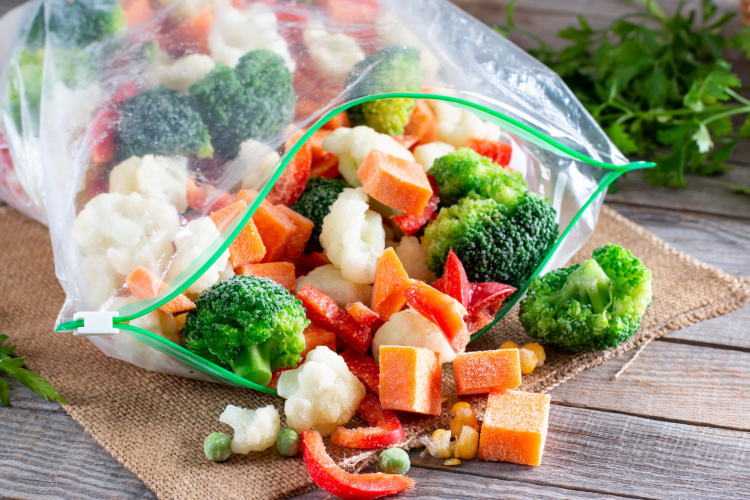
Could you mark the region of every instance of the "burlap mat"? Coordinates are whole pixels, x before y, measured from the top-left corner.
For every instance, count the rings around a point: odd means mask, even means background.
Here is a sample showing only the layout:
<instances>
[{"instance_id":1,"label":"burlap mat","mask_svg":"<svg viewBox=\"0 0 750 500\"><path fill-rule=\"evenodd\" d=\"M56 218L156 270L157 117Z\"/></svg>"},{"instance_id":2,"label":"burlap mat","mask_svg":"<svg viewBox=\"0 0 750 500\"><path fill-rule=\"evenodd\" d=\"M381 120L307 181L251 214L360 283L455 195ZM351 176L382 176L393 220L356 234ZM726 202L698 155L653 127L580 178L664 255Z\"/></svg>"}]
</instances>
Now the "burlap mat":
<instances>
[{"instance_id":1,"label":"burlap mat","mask_svg":"<svg viewBox=\"0 0 750 500\"><path fill-rule=\"evenodd\" d=\"M112 455L135 474L162 499L261 499L286 497L312 487L302 459L283 459L273 448L265 452L237 455L221 465L212 463L203 457L202 439L211 432L232 430L217 421L227 403L253 409L270 403L283 410L283 399L251 391L150 372L105 356L86 339L73 337L70 333L52 334L52 326L65 296L55 278L47 229L5 206L0 211L0 327L19 346L16 354L27 357L26 366L51 381L69 403L64 409ZM523 390L545 391L585 369L602 363L667 332L739 308L748 299L741 280L681 253L605 206L595 233L573 261L579 262L590 256L593 249L610 241L628 247L653 270L654 301L644 318L642 330L629 342L606 352L572 355L549 349L545 365L524 379ZM450 368L444 373L443 392L447 399L442 416L428 419L401 414L408 438L403 447L416 445L415 435L449 424L451 404L456 400ZM495 348L509 338L521 343L527 340L514 312L470 347L476 349ZM351 470L360 470L372 462L376 454L341 450L329 445L329 450ZM482 413L485 398L476 398L471 402Z\"/></svg>"}]
</instances>

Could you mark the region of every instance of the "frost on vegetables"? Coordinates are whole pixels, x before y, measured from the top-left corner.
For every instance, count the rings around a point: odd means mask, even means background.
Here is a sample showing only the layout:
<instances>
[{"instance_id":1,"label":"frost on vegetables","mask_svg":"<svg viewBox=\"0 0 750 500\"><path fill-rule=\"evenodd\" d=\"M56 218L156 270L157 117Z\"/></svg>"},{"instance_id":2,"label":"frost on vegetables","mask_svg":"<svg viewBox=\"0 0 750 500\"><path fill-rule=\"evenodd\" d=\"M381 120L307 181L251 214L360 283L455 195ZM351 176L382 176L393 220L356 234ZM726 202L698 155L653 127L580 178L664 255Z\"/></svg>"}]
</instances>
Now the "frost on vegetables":
<instances>
[{"instance_id":1,"label":"frost on vegetables","mask_svg":"<svg viewBox=\"0 0 750 500\"><path fill-rule=\"evenodd\" d=\"M325 78L343 83L354 66L365 58L365 54L355 39L342 33L329 33L320 25L314 25L307 28L303 33L303 40L318 71Z\"/></svg>"},{"instance_id":2,"label":"frost on vegetables","mask_svg":"<svg viewBox=\"0 0 750 500\"><path fill-rule=\"evenodd\" d=\"M135 156L131 157L115 166L110 173L110 181L109 186L110 192L125 195L132 193L139 193L145 198L160 199L176 207L178 211L183 212L188 208L187 198L188 158L180 156L159 156L147 155L142 158Z\"/></svg>"},{"instance_id":3,"label":"frost on vegetables","mask_svg":"<svg viewBox=\"0 0 750 500\"><path fill-rule=\"evenodd\" d=\"M233 405L228 405L219 418L219 421L230 426L235 430L231 445L232 452L246 454L252 451L263 451L274 445L278 434L281 428L279 411L271 405L253 410L240 408Z\"/></svg>"},{"instance_id":4,"label":"frost on vegetables","mask_svg":"<svg viewBox=\"0 0 750 500\"><path fill-rule=\"evenodd\" d=\"M393 345L419 347L425 348L438 353L442 364L452 362L456 356L456 354L437 325L414 310L408 309L403 311L393 314L387 322L379 328L373 338L372 349L374 358L379 360L379 351L381 345Z\"/></svg>"},{"instance_id":5,"label":"frost on vegetables","mask_svg":"<svg viewBox=\"0 0 750 500\"><path fill-rule=\"evenodd\" d=\"M340 271L332 264L317 267L305 276L300 277L297 281L296 288L298 292L304 285L309 285L333 299L340 308L344 308L349 303L361 302L365 305L369 305L372 293L372 286L367 284L359 284L348 280L342 276Z\"/></svg>"}]
</instances>

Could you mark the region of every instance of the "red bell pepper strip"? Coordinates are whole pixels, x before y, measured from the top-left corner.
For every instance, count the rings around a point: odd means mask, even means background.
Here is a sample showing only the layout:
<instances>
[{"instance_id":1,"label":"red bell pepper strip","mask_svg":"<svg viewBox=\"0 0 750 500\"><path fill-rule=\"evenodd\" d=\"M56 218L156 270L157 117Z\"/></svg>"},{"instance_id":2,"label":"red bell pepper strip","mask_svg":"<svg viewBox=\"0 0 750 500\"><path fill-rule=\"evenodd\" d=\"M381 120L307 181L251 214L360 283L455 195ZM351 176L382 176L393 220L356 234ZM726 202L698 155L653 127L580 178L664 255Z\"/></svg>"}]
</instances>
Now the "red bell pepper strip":
<instances>
[{"instance_id":1,"label":"red bell pepper strip","mask_svg":"<svg viewBox=\"0 0 750 500\"><path fill-rule=\"evenodd\" d=\"M408 237L413 235L429 221L435 219L437 216L436 210L440 201L437 183L432 175L427 174L433 193L423 211L418 217L408 215L392 216L394 221Z\"/></svg>"},{"instance_id":2,"label":"red bell pepper strip","mask_svg":"<svg viewBox=\"0 0 750 500\"><path fill-rule=\"evenodd\" d=\"M360 353L348 346L341 355L348 367L350 372L360 380L368 391L374 394L379 394L379 365L373 358L365 354Z\"/></svg>"},{"instance_id":3,"label":"red bell pepper strip","mask_svg":"<svg viewBox=\"0 0 750 500\"><path fill-rule=\"evenodd\" d=\"M461 353L469 341L470 336L462 315L456 306L453 298L420 281L413 280L411 284L404 292L408 304L423 316L437 325L441 330L453 350L457 353Z\"/></svg>"},{"instance_id":4,"label":"red bell pepper strip","mask_svg":"<svg viewBox=\"0 0 750 500\"><path fill-rule=\"evenodd\" d=\"M297 298L301 300L307 312L307 317L318 327L335 333L337 337L361 353L365 353L371 344L372 338L372 333L370 328L358 324L349 313L339 308L331 298L309 285L305 285L297 292Z\"/></svg>"},{"instance_id":5,"label":"red bell pepper strip","mask_svg":"<svg viewBox=\"0 0 750 500\"><path fill-rule=\"evenodd\" d=\"M89 136L88 143L92 161L95 163L106 163L115 157L117 147L115 139L115 135L119 118L119 114L117 110L113 108L104 108L97 112L92 119L89 131Z\"/></svg>"},{"instance_id":6,"label":"red bell pepper strip","mask_svg":"<svg viewBox=\"0 0 750 500\"><path fill-rule=\"evenodd\" d=\"M469 307L467 307L469 314L473 314L481 310L486 309L492 305L500 302L517 290L515 288L504 284L492 282L480 283L471 284L471 301Z\"/></svg>"},{"instance_id":7,"label":"red bell pepper strip","mask_svg":"<svg viewBox=\"0 0 750 500\"><path fill-rule=\"evenodd\" d=\"M304 430L301 435L303 458L311 477L316 484L330 493L340 497L345 500L367 500L397 493L414 486L414 480L408 477L400 475L379 473L357 474L351 474L341 469L327 453L321 435L315 430Z\"/></svg>"},{"instance_id":8,"label":"red bell pepper strip","mask_svg":"<svg viewBox=\"0 0 750 500\"><path fill-rule=\"evenodd\" d=\"M358 407L357 412L371 427L352 429L340 427L331 435L331 442L336 445L349 448L370 449L377 449L396 444L405 438L405 433L395 413L391 410L383 409L378 398L371 394L367 394Z\"/></svg>"},{"instance_id":9,"label":"red bell pepper strip","mask_svg":"<svg viewBox=\"0 0 750 500\"><path fill-rule=\"evenodd\" d=\"M363 326L371 326L375 321L379 319L379 315L360 302L346 304L345 308L355 320L358 323Z\"/></svg>"},{"instance_id":10,"label":"red bell pepper strip","mask_svg":"<svg viewBox=\"0 0 750 500\"><path fill-rule=\"evenodd\" d=\"M293 205L303 193L306 184L310 176L312 161L312 147L308 141L301 147L289 162L269 193L266 198L267 201L275 205L279 204L287 206ZM300 130L286 141L285 147L288 152L302 136L304 131Z\"/></svg>"},{"instance_id":11,"label":"red bell pepper strip","mask_svg":"<svg viewBox=\"0 0 750 500\"><path fill-rule=\"evenodd\" d=\"M477 153L490 159L495 163L505 168L509 165L512 154L512 147L508 144L502 142L472 137L467 143L467 147L477 152Z\"/></svg>"},{"instance_id":12,"label":"red bell pepper strip","mask_svg":"<svg viewBox=\"0 0 750 500\"><path fill-rule=\"evenodd\" d=\"M451 248L448 255L444 271L443 280L444 293L455 299L468 309L472 301L472 285L469 281L464 267L456 255Z\"/></svg>"}]
</instances>

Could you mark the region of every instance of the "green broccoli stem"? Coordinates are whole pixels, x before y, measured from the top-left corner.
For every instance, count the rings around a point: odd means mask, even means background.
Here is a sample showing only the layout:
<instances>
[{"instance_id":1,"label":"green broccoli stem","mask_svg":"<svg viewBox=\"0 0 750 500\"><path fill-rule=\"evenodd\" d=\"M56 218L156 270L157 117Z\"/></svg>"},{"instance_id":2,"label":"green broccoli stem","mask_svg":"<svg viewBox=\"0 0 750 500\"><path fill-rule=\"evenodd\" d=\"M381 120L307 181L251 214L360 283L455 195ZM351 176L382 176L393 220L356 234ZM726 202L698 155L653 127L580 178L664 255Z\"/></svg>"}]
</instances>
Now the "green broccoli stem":
<instances>
[{"instance_id":1,"label":"green broccoli stem","mask_svg":"<svg viewBox=\"0 0 750 500\"><path fill-rule=\"evenodd\" d=\"M570 275L562 289L549 295L546 300L556 306L576 297L582 304L590 304L595 313L599 314L608 308L611 303L611 296L610 287L611 281L595 259L589 259Z\"/></svg>"},{"instance_id":2,"label":"green broccoli stem","mask_svg":"<svg viewBox=\"0 0 750 500\"><path fill-rule=\"evenodd\" d=\"M271 365L271 357L274 351L276 342L269 340L260 344L251 345L243 347L237 357L229 363L234 373L241 377L264 386L267 386L271 379L272 374Z\"/></svg>"}]
</instances>

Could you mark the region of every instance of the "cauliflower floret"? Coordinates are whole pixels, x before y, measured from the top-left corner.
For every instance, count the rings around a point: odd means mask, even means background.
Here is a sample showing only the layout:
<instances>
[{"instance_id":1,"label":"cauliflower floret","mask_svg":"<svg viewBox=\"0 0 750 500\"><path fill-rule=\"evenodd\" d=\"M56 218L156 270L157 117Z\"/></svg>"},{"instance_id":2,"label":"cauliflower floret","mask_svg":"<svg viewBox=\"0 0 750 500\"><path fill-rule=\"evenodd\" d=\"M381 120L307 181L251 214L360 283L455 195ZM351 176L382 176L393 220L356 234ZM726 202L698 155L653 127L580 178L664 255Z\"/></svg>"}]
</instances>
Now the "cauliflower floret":
<instances>
[{"instance_id":1,"label":"cauliflower floret","mask_svg":"<svg viewBox=\"0 0 750 500\"><path fill-rule=\"evenodd\" d=\"M351 419L366 393L364 385L350 372L343 358L324 346L319 346L308 354L305 362L296 369L282 372L278 382L278 395L286 399L285 410L288 426L299 432L303 430L315 429L324 436L328 436Z\"/></svg>"},{"instance_id":2,"label":"cauliflower floret","mask_svg":"<svg viewBox=\"0 0 750 500\"><path fill-rule=\"evenodd\" d=\"M339 307L344 308L348 303L361 302L369 307L373 289L372 285L353 283L342 276L340 271L334 266L330 264L318 267L305 276L297 278L296 289L298 291L305 285L309 285L333 299Z\"/></svg>"},{"instance_id":3,"label":"cauliflower floret","mask_svg":"<svg viewBox=\"0 0 750 500\"><path fill-rule=\"evenodd\" d=\"M303 40L320 74L330 80L336 80L344 82L354 65L365 58L364 53L354 38L344 34L330 34L320 25L314 25L305 30L303 34Z\"/></svg>"},{"instance_id":4,"label":"cauliflower floret","mask_svg":"<svg viewBox=\"0 0 750 500\"><path fill-rule=\"evenodd\" d=\"M463 116L463 112L461 108L456 107L445 101L433 100L428 100L427 103L435 116L436 121L439 123L448 123L455 124L459 122ZM446 92L447 94L451 94L451 92Z\"/></svg>"},{"instance_id":5,"label":"cauliflower floret","mask_svg":"<svg viewBox=\"0 0 750 500\"><path fill-rule=\"evenodd\" d=\"M436 278L432 272L428 269L427 262L427 253L417 237L411 236L405 236L394 249L405 270L410 278L420 280L430 284L434 282Z\"/></svg>"},{"instance_id":6,"label":"cauliflower floret","mask_svg":"<svg viewBox=\"0 0 750 500\"><path fill-rule=\"evenodd\" d=\"M456 148L465 147L469 139L473 137L481 139L496 140L500 139L500 130L498 126L492 123L484 121L474 114L467 110L462 110L462 114L459 122L447 121L439 121L437 127L437 132L438 140L450 144Z\"/></svg>"},{"instance_id":7,"label":"cauliflower floret","mask_svg":"<svg viewBox=\"0 0 750 500\"><path fill-rule=\"evenodd\" d=\"M234 453L246 454L252 451L263 451L274 445L278 434L281 428L279 412L274 406L270 405L254 410L245 409L229 404L220 416L219 421L230 426L234 429L234 436L232 440L232 449Z\"/></svg>"},{"instance_id":8,"label":"cauliflower floret","mask_svg":"<svg viewBox=\"0 0 750 500\"><path fill-rule=\"evenodd\" d=\"M104 255L89 255L83 259L82 266L85 279L89 286L89 296L85 303L93 309L97 308L111 297L125 282L125 277L114 269L108 258Z\"/></svg>"},{"instance_id":9,"label":"cauliflower floret","mask_svg":"<svg viewBox=\"0 0 750 500\"><path fill-rule=\"evenodd\" d=\"M226 6L217 10L214 15L214 21L208 41L212 56L214 60L232 68L236 66L240 58L248 52L259 49L266 49L276 53L283 58L289 71L293 73L297 67L290 55L286 41L278 33L276 15L266 5L254 4L243 10L239 10L232 6Z\"/></svg>"},{"instance_id":10,"label":"cauliflower floret","mask_svg":"<svg viewBox=\"0 0 750 500\"><path fill-rule=\"evenodd\" d=\"M170 9L168 14L171 20L178 24L194 17L201 11L206 8L210 9L212 13L224 6L230 5L231 0L157 0L158 5L164 9Z\"/></svg>"},{"instance_id":11,"label":"cauliflower floret","mask_svg":"<svg viewBox=\"0 0 750 500\"><path fill-rule=\"evenodd\" d=\"M436 159L455 151L455 148L450 144L437 141L431 143L420 145L415 148L413 154L416 162L422 166L425 172L428 172L432 167Z\"/></svg>"},{"instance_id":12,"label":"cauliflower floret","mask_svg":"<svg viewBox=\"0 0 750 500\"><path fill-rule=\"evenodd\" d=\"M166 64L162 63L150 66L146 73L146 85L150 88L155 88L161 85L170 88L187 95L189 85L201 79L213 69L216 64L211 57L203 54L191 54L175 60L171 63Z\"/></svg>"},{"instance_id":13,"label":"cauliflower floret","mask_svg":"<svg viewBox=\"0 0 750 500\"><path fill-rule=\"evenodd\" d=\"M388 321L379 328L373 339L372 346L374 360L379 361L379 348L384 345L390 345L420 347L434 351L440 355L442 363L452 362L455 358L456 354L451 347L439 327L412 309L407 310L393 314Z\"/></svg>"},{"instance_id":14,"label":"cauliflower floret","mask_svg":"<svg viewBox=\"0 0 750 500\"><path fill-rule=\"evenodd\" d=\"M253 139L249 139L241 143L239 155L233 162L237 162L237 167L233 165L232 169L246 174L242 177L241 185L243 189L257 189L258 185L275 166L279 164L280 160L280 154L267 145Z\"/></svg>"},{"instance_id":15,"label":"cauliflower floret","mask_svg":"<svg viewBox=\"0 0 750 500\"><path fill-rule=\"evenodd\" d=\"M180 337L179 339L177 324L172 314L166 313L159 310L155 310L145 315L130 321L129 324L146 330L162 337L176 344L180 344Z\"/></svg>"},{"instance_id":16,"label":"cauliflower floret","mask_svg":"<svg viewBox=\"0 0 750 500\"><path fill-rule=\"evenodd\" d=\"M187 197L188 161L186 157L180 156L171 157L147 155L142 158L134 156L114 167L110 174L110 192L125 195L135 192L141 194L144 198L157 199L167 202L176 207L178 211L183 212L188 208Z\"/></svg>"},{"instance_id":17,"label":"cauliflower floret","mask_svg":"<svg viewBox=\"0 0 750 500\"><path fill-rule=\"evenodd\" d=\"M385 233L380 215L368 209L368 197L363 188L352 189L347 187L331 206L329 214L325 216L320 237L320 242L332 264L340 270L343 277L357 284L371 284L374 280L377 261L385 248Z\"/></svg>"},{"instance_id":18,"label":"cauliflower floret","mask_svg":"<svg viewBox=\"0 0 750 500\"><path fill-rule=\"evenodd\" d=\"M167 273L167 281L171 281L188 268L193 261L220 236L218 229L212 220L207 217L191 221L175 238L176 254ZM191 293L201 293L220 280L220 274L226 270L229 255L229 251L225 250L206 272L187 289Z\"/></svg>"},{"instance_id":19,"label":"cauliflower floret","mask_svg":"<svg viewBox=\"0 0 750 500\"><path fill-rule=\"evenodd\" d=\"M175 207L159 199L144 199L139 193L132 193L126 196L118 193L105 193L97 196L88 202L75 221L73 229L74 236L80 248L89 255L106 255L114 269L120 274L125 276L138 267L154 268L163 266L173 254L172 241L179 229L180 221Z\"/></svg>"},{"instance_id":20,"label":"cauliflower floret","mask_svg":"<svg viewBox=\"0 0 750 500\"><path fill-rule=\"evenodd\" d=\"M367 126L359 126L352 128L340 127L327 137L322 144L324 150L336 153L339 159L339 171L348 183L356 188L362 185L357 175L357 171L372 149L377 149L385 153L413 162L414 157L409 150L405 148L388 135L379 133Z\"/></svg>"}]
</instances>

